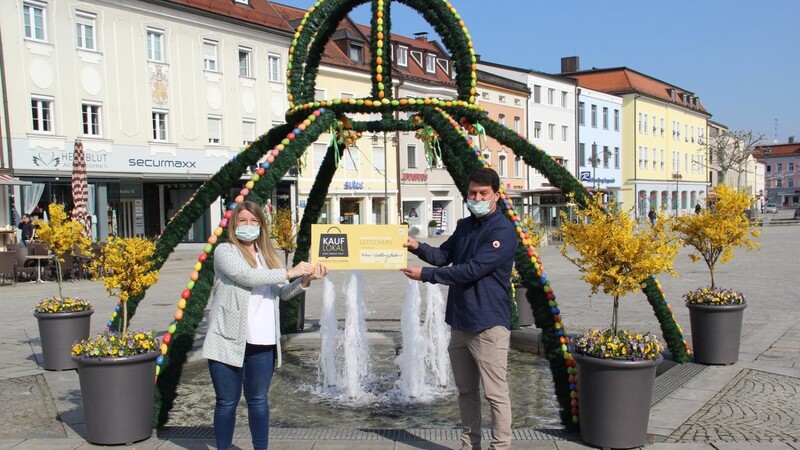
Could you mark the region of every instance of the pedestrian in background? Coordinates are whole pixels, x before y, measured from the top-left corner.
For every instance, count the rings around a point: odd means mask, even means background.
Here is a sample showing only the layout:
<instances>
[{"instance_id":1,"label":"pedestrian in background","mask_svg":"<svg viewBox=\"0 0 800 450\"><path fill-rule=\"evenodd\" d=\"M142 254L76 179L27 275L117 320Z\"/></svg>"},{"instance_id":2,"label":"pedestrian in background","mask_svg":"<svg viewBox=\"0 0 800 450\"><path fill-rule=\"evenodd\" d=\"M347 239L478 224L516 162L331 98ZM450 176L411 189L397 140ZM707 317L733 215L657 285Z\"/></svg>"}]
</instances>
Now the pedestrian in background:
<instances>
[{"instance_id":1,"label":"pedestrian in background","mask_svg":"<svg viewBox=\"0 0 800 450\"><path fill-rule=\"evenodd\" d=\"M651 222L651 225L654 226L656 222L657 216L656 212L651 208L648 214L648 216Z\"/></svg>"},{"instance_id":2,"label":"pedestrian in background","mask_svg":"<svg viewBox=\"0 0 800 450\"><path fill-rule=\"evenodd\" d=\"M208 359L209 369L216 396L214 415L214 427L217 450L231 449L236 418L236 410L241 397L243 388L248 410L248 420L254 450L268 449L269 415L268 393L274 369L281 366L279 301L289 299L308 289L312 280L323 278L328 273L325 266L301 262L289 270L284 269L267 233L267 220L263 209L253 202L245 201L238 205L229 218L228 227L228 243L220 243L214 251L214 267L215 273L208 327L202 354Z\"/></svg>"},{"instance_id":3,"label":"pedestrian in background","mask_svg":"<svg viewBox=\"0 0 800 450\"><path fill-rule=\"evenodd\" d=\"M27 247L33 238L34 234L34 230L32 221L31 217L28 213L24 213L20 222L17 227L22 230L21 237L23 246Z\"/></svg>"},{"instance_id":4,"label":"pedestrian in background","mask_svg":"<svg viewBox=\"0 0 800 450\"><path fill-rule=\"evenodd\" d=\"M511 445L511 407L507 379L507 363L510 340L510 277L518 239L513 225L498 206L500 181L496 172L488 167L473 171L469 178L467 206L472 215L459 221L453 234L438 249L409 237L405 245L409 251L434 267L410 266L401 270L409 279L449 285L445 318L451 329L451 338L448 349L455 382L459 393L458 400L462 427L461 442L463 450L481 448L481 410L480 387L483 383L485 397L490 406L491 436L490 449L509 449Z\"/></svg>"}]
</instances>

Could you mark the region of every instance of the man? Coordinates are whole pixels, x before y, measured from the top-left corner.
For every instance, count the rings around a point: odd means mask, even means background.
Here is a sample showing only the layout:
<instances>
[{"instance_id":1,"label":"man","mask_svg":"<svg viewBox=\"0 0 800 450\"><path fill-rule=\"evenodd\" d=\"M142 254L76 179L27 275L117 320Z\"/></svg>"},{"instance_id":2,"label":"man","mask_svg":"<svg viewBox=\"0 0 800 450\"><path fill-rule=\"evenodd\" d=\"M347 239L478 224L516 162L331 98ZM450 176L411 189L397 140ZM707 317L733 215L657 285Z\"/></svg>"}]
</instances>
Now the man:
<instances>
[{"instance_id":1,"label":"man","mask_svg":"<svg viewBox=\"0 0 800 450\"><path fill-rule=\"evenodd\" d=\"M496 171L482 167L469 176L467 208L472 212L470 217L460 220L453 235L437 248L408 237L406 246L412 253L435 267L412 266L401 269L409 279L449 285L445 322L451 326L451 340L448 348L455 381L459 394L458 398L462 427L461 441L463 450L481 448L481 414L480 383L484 386L485 395L491 410L491 449L509 449L511 442L511 410L507 379L507 358L510 339L510 277L518 241L513 225L498 207L500 181Z\"/></svg>"},{"instance_id":2,"label":"man","mask_svg":"<svg viewBox=\"0 0 800 450\"><path fill-rule=\"evenodd\" d=\"M32 240L34 231L33 226L30 215L28 213L24 213L18 226L22 231L22 244L27 247L28 243Z\"/></svg>"}]
</instances>

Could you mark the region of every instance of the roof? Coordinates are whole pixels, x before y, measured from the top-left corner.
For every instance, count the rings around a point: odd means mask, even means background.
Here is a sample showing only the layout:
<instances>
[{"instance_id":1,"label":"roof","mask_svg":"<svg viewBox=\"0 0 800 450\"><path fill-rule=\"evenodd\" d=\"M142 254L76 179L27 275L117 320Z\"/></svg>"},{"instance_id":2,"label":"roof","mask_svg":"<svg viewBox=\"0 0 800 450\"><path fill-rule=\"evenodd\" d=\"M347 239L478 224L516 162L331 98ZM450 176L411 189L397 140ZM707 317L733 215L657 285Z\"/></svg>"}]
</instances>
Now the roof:
<instances>
[{"instance_id":1,"label":"roof","mask_svg":"<svg viewBox=\"0 0 800 450\"><path fill-rule=\"evenodd\" d=\"M280 14L278 13L270 2L266 0L250 0L248 5L238 3L232 0L156 0L155 3L165 3L182 6L238 20L289 34L293 34L294 30Z\"/></svg>"},{"instance_id":2,"label":"roof","mask_svg":"<svg viewBox=\"0 0 800 450\"><path fill-rule=\"evenodd\" d=\"M398 73L405 77L448 85L455 86L455 83L451 77L450 72L453 62L445 50L435 41L430 41L423 37L419 38L412 38L392 33L391 38L394 47L400 45L408 48L409 53L408 58L408 63L406 67L401 67L393 59L393 72ZM445 71L437 62L435 74L429 73L424 69L425 59L427 54L433 54L437 56L437 59L446 59L449 71ZM371 30L369 26L361 24L357 25L365 35L369 35ZM412 52L422 52L422 59L421 64L412 57Z\"/></svg>"},{"instance_id":3,"label":"roof","mask_svg":"<svg viewBox=\"0 0 800 450\"><path fill-rule=\"evenodd\" d=\"M789 144L783 144L765 145L757 146L753 152L757 159L766 159L772 157L800 156L800 143L793 143Z\"/></svg>"},{"instance_id":4,"label":"roof","mask_svg":"<svg viewBox=\"0 0 800 450\"><path fill-rule=\"evenodd\" d=\"M685 108L710 115L696 95L692 92L625 67L598 69L566 73L563 75L575 79L581 85L599 91L617 95L637 93Z\"/></svg>"},{"instance_id":5,"label":"roof","mask_svg":"<svg viewBox=\"0 0 800 450\"><path fill-rule=\"evenodd\" d=\"M369 40L368 35L364 35L354 23L348 17L340 22L337 26L337 30L333 34L330 41L325 46L320 63L370 73L370 49L368 44ZM287 23L298 25L306 13L307 10L281 4L273 3L273 8L284 18ZM338 39L349 39L354 42L363 43L363 59L361 63L354 62L336 42Z\"/></svg>"},{"instance_id":6,"label":"roof","mask_svg":"<svg viewBox=\"0 0 800 450\"><path fill-rule=\"evenodd\" d=\"M478 83L484 83L516 91L530 95L531 91L527 84L513 80L488 72L478 69L477 71Z\"/></svg>"}]
</instances>

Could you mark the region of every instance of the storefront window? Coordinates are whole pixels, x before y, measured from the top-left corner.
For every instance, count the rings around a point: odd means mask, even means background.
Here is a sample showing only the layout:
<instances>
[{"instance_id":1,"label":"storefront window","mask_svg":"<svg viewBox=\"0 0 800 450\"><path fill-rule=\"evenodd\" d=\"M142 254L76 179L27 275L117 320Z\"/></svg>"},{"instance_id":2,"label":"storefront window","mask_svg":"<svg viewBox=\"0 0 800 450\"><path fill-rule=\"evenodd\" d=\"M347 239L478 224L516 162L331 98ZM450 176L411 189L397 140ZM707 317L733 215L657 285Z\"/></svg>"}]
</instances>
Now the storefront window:
<instances>
[{"instance_id":1,"label":"storefront window","mask_svg":"<svg viewBox=\"0 0 800 450\"><path fill-rule=\"evenodd\" d=\"M363 198L340 198L340 218L339 223L344 224L358 224L362 223L361 219L360 204Z\"/></svg>"}]
</instances>

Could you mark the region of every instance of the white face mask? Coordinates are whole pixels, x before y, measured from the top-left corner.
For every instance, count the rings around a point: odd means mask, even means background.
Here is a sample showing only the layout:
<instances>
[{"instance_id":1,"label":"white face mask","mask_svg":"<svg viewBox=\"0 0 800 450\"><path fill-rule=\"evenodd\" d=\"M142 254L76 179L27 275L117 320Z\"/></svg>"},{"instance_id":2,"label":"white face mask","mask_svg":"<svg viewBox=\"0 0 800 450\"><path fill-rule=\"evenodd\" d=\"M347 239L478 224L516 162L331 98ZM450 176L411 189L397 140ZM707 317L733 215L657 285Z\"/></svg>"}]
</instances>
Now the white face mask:
<instances>
[{"instance_id":1,"label":"white face mask","mask_svg":"<svg viewBox=\"0 0 800 450\"><path fill-rule=\"evenodd\" d=\"M471 200L467 200L467 207L476 217L480 218L486 216L490 211L490 203L488 200L480 201Z\"/></svg>"},{"instance_id":2,"label":"white face mask","mask_svg":"<svg viewBox=\"0 0 800 450\"><path fill-rule=\"evenodd\" d=\"M241 225L236 228L235 233L236 237L244 241L252 241L256 239L260 236L260 227L253 225Z\"/></svg>"}]
</instances>

